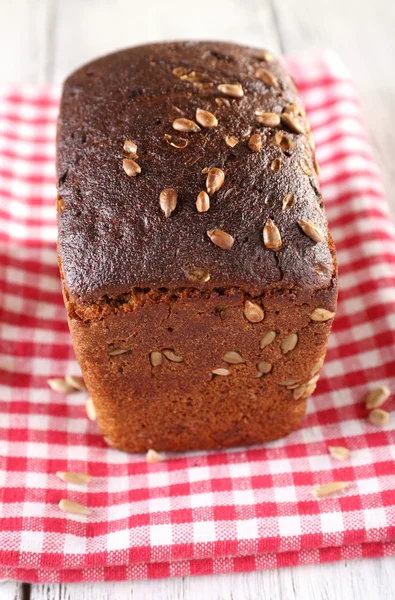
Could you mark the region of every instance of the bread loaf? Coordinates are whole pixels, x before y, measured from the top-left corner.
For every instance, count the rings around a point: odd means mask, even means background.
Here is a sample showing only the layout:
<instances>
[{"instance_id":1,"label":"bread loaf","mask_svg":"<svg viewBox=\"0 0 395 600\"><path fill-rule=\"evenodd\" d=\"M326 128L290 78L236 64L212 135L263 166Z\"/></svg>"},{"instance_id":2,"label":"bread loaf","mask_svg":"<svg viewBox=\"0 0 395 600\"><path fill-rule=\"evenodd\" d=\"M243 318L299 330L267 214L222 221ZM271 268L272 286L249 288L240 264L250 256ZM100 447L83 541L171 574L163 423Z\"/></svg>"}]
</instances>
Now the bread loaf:
<instances>
[{"instance_id":1,"label":"bread loaf","mask_svg":"<svg viewBox=\"0 0 395 600\"><path fill-rule=\"evenodd\" d=\"M335 250L327 225L318 179L318 170L310 127L292 78L269 52L227 43L201 42L176 42L139 46L98 59L75 72L65 81L58 127L58 254L66 307L75 351L97 414L98 426L110 445L127 451L208 449L259 443L286 435L302 422L307 398L315 389L336 307L337 277Z\"/></svg>"}]
</instances>

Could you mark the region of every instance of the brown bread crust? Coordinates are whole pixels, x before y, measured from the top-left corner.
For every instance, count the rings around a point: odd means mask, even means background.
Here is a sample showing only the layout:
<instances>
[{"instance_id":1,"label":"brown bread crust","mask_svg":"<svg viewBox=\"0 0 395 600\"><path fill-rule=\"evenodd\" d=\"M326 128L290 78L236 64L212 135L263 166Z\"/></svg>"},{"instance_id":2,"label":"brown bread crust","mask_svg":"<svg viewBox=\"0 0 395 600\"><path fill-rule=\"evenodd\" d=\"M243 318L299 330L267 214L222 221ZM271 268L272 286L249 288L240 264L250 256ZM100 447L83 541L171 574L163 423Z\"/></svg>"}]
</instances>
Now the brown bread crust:
<instances>
[{"instance_id":1,"label":"brown bread crust","mask_svg":"<svg viewBox=\"0 0 395 600\"><path fill-rule=\"evenodd\" d=\"M97 412L99 428L113 446L130 451L199 449L258 443L286 435L300 424L308 397L315 388L318 361L323 358L332 321L313 321L310 315L317 308L336 311L337 279L335 250L327 225L314 164L314 153L306 135L310 129L293 83L278 60L264 60L260 51L231 44L204 42L180 42L136 47L96 60L73 74L65 84L58 130L58 184L59 261L70 328L76 353ZM206 189L207 168L221 169L209 180L209 209L199 213L195 205L199 193ZM123 166L125 139L137 143L137 155L127 157L134 162ZM229 365L223 358L226 352L238 352L245 363ZM277 333L270 345L260 348L260 341L269 330ZM162 354L162 364L151 365L150 354L154 351ZM185 119L198 123L201 131L187 132L178 130L192 127ZM166 359L166 348L183 359L179 363ZM226 141L231 135L239 141L234 147ZM214 375L215 369L226 369L229 375ZM249 315L248 301L259 307ZM297 340L296 346L287 353L283 351Z\"/></svg>"}]
</instances>

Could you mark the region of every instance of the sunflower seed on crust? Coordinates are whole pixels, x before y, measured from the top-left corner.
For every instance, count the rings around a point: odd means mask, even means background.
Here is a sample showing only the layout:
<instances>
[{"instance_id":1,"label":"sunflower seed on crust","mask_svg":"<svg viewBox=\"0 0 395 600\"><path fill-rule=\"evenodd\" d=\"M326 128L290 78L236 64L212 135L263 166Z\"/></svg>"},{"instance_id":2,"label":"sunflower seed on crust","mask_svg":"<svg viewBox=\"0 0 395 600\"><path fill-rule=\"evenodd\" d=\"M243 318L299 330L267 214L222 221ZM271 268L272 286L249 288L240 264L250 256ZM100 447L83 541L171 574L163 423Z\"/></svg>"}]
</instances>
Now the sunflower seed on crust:
<instances>
[{"instance_id":1,"label":"sunflower seed on crust","mask_svg":"<svg viewBox=\"0 0 395 600\"><path fill-rule=\"evenodd\" d=\"M209 196L206 191L201 191L198 195L197 197L196 204L197 211L200 213L206 212L209 210L210 206L210 200Z\"/></svg>"},{"instance_id":2,"label":"sunflower seed on crust","mask_svg":"<svg viewBox=\"0 0 395 600\"><path fill-rule=\"evenodd\" d=\"M178 118L173 121L172 126L176 131L184 132L189 133L193 132L195 133L200 131L200 127L193 121L189 119L183 118Z\"/></svg>"},{"instance_id":3,"label":"sunflower seed on crust","mask_svg":"<svg viewBox=\"0 0 395 600\"><path fill-rule=\"evenodd\" d=\"M190 281L197 283L205 283L210 280L210 274L207 269L200 267L193 267L186 271L189 282Z\"/></svg>"},{"instance_id":4,"label":"sunflower seed on crust","mask_svg":"<svg viewBox=\"0 0 395 600\"><path fill-rule=\"evenodd\" d=\"M264 245L269 249L276 250L280 248L282 244L281 237L279 230L275 224L271 219L268 219L263 229L263 237Z\"/></svg>"},{"instance_id":5,"label":"sunflower seed on crust","mask_svg":"<svg viewBox=\"0 0 395 600\"><path fill-rule=\"evenodd\" d=\"M330 446L329 445L328 450L331 456L337 460L343 461L349 458L350 452L348 448L340 446Z\"/></svg>"},{"instance_id":6,"label":"sunflower seed on crust","mask_svg":"<svg viewBox=\"0 0 395 600\"><path fill-rule=\"evenodd\" d=\"M366 399L366 408L369 410L381 407L391 394L390 390L386 386L382 385L375 388L370 391Z\"/></svg>"},{"instance_id":7,"label":"sunflower seed on crust","mask_svg":"<svg viewBox=\"0 0 395 600\"><path fill-rule=\"evenodd\" d=\"M390 420L390 414L386 411L382 409L378 408L374 408L369 414L368 418L371 423L377 426L383 427L384 426L388 424Z\"/></svg>"},{"instance_id":8,"label":"sunflower seed on crust","mask_svg":"<svg viewBox=\"0 0 395 600\"><path fill-rule=\"evenodd\" d=\"M280 345L282 353L282 354L286 354L291 351L295 348L298 342L298 335L295 333L291 333L282 340Z\"/></svg>"},{"instance_id":9,"label":"sunflower seed on crust","mask_svg":"<svg viewBox=\"0 0 395 600\"><path fill-rule=\"evenodd\" d=\"M160 206L166 218L168 218L175 209L177 204L177 191L173 188L165 188L160 192L159 199Z\"/></svg>"},{"instance_id":10,"label":"sunflower seed on crust","mask_svg":"<svg viewBox=\"0 0 395 600\"><path fill-rule=\"evenodd\" d=\"M224 231L217 229L211 229L207 231L207 235L214 244L224 250L231 250L234 243L234 239L231 235Z\"/></svg>"},{"instance_id":11,"label":"sunflower seed on crust","mask_svg":"<svg viewBox=\"0 0 395 600\"><path fill-rule=\"evenodd\" d=\"M273 56L270 51L264 50L259 50L255 55L255 57L266 62L272 62L273 60Z\"/></svg>"},{"instance_id":12,"label":"sunflower seed on crust","mask_svg":"<svg viewBox=\"0 0 395 600\"><path fill-rule=\"evenodd\" d=\"M270 167L273 172L275 173L279 171L281 171L280 170L282 166L282 162L281 158L275 158L271 163Z\"/></svg>"},{"instance_id":13,"label":"sunflower seed on crust","mask_svg":"<svg viewBox=\"0 0 395 600\"><path fill-rule=\"evenodd\" d=\"M244 96L244 91L241 85L239 84L221 84L217 86L218 90L225 95L235 98L240 98Z\"/></svg>"},{"instance_id":14,"label":"sunflower seed on crust","mask_svg":"<svg viewBox=\"0 0 395 600\"><path fill-rule=\"evenodd\" d=\"M302 124L289 114L285 113L282 113L281 117L281 121L283 125L285 125L288 129L294 133L299 134L303 134L306 132L305 131Z\"/></svg>"},{"instance_id":15,"label":"sunflower seed on crust","mask_svg":"<svg viewBox=\"0 0 395 600\"><path fill-rule=\"evenodd\" d=\"M86 515L90 515L91 511L86 507L80 504L67 499L61 499L58 505L61 511L70 514Z\"/></svg>"},{"instance_id":16,"label":"sunflower seed on crust","mask_svg":"<svg viewBox=\"0 0 395 600\"><path fill-rule=\"evenodd\" d=\"M276 337L276 335L277 335L275 331L270 331L265 334L265 335L260 341L260 348L263 349L272 343Z\"/></svg>"},{"instance_id":17,"label":"sunflower seed on crust","mask_svg":"<svg viewBox=\"0 0 395 600\"><path fill-rule=\"evenodd\" d=\"M88 419L94 422L95 422L97 418L96 411L93 401L91 397L88 397L85 407L86 409L86 413L88 417Z\"/></svg>"},{"instance_id":18,"label":"sunflower seed on crust","mask_svg":"<svg viewBox=\"0 0 395 600\"><path fill-rule=\"evenodd\" d=\"M323 232L315 225L311 222L303 220L299 220L298 223L299 226L306 235L316 243L322 242L324 238Z\"/></svg>"},{"instance_id":19,"label":"sunflower seed on crust","mask_svg":"<svg viewBox=\"0 0 395 600\"><path fill-rule=\"evenodd\" d=\"M76 388L70 384L64 379L60 378L52 378L47 380L47 382L50 388L54 391L62 393L71 393L76 391Z\"/></svg>"},{"instance_id":20,"label":"sunflower seed on crust","mask_svg":"<svg viewBox=\"0 0 395 600\"><path fill-rule=\"evenodd\" d=\"M311 490L312 495L316 498L321 498L329 496L346 489L351 485L351 482L333 482L322 485L316 487Z\"/></svg>"},{"instance_id":21,"label":"sunflower seed on crust","mask_svg":"<svg viewBox=\"0 0 395 600\"><path fill-rule=\"evenodd\" d=\"M224 368L218 368L213 370L212 369L212 374L218 376L227 376L231 375L231 373L228 369Z\"/></svg>"},{"instance_id":22,"label":"sunflower seed on crust","mask_svg":"<svg viewBox=\"0 0 395 600\"><path fill-rule=\"evenodd\" d=\"M302 384L304 385L297 386L296 388L287 388L289 389L293 389L293 397L295 400L299 400L300 399L306 395L307 388L306 384Z\"/></svg>"},{"instance_id":23,"label":"sunflower seed on crust","mask_svg":"<svg viewBox=\"0 0 395 600\"><path fill-rule=\"evenodd\" d=\"M296 199L294 195L290 193L287 193L282 199L282 211L287 210L291 208L295 205L296 201Z\"/></svg>"},{"instance_id":24,"label":"sunflower seed on crust","mask_svg":"<svg viewBox=\"0 0 395 600\"><path fill-rule=\"evenodd\" d=\"M264 312L262 308L258 305L254 303L247 299L244 306L244 315L248 321L252 323L256 323L261 322L264 318Z\"/></svg>"},{"instance_id":25,"label":"sunflower seed on crust","mask_svg":"<svg viewBox=\"0 0 395 600\"><path fill-rule=\"evenodd\" d=\"M258 372L262 373L263 374L267 374L271 371L273 366L272 365L271 363L265 361L261 361L256 364Z\"/></svg>"},{"instance_id":26,"label":"sunflower seed on crust","mask_svg":"<svg viewBox=\"0 0 395 600\"><path fill-rule=\"evenodd\" d=\"M245 363L245 361L242 357L240 353L236 351L227 351L222 358L223 361L228 363L231 364L240 364Z\"/></svg>"},{"instance_id":27,"label":"sunflower seed on crust","mask_svg":"<svg viewBox=\"0 0 395 600\"><path fill-rule=\"evenodd\" d=\"M132 157L136 155L137 151L137 144L134 142L130 140L125 140L123 146L123 151L130 157Z\"/></svg>"},{"instance_id":28,"label":"sunflower seed on crust","mask_svg":"<svg viewBox=\"0 0 395 600\"><path fill-rule=\"evenodd\" d=\"M256 133L250 136L248 143L248 146L251 150L259 153L262 147L262 138L260 134Z\"/></svg>"},{"instance_id":29,"label":"sunflower seed on crust","mask_svg":"<svg viewBox=\"0 0 395 600\"><path fill-rule=\"evenodd\" d=\"M216 128L218 125L218 121L215 115L208 111L198 108L196 111L196 119L197 121L202 127L207 128Z\"/></svg>"},{"instance_id":30,"label":"sunflower seed on crust","mask_svg":"<svg viewBox=\"0 0 395 600\"><path fill-rule=\"evenodd\" d=\"M238 144L238 140L233 136L226 136L225 138L225 142L227 145L228 146L232 148L236 146Z\"/></svg>"},{"instance_id":31,"label":"sunflower seed on crust","mask_svg":"<svg viewBox=\"0 0 395 600\"><path fill-rule=\"evenodd\" d=\"M262 68L258 68L255 73L255 77L260 80L264 82L267 86L272 87L279 87L279 84L276 78L271 72L266 69Z\"/></svg>"},{"instance_id":32,"label":"sunflower seed on crust","mask_svg":"<svg viewBox=\"0 0 395 600\"><path fill-rule=\"evenodd\" d=\"M76 472L65 472L57 471L56 476L63 481L69 483L80 485L85 485L89 484L92 478L89 474Z\"/></svg>"},{"instance_id":33,"label":"sunflower seed on crust","mask_svg":"<svg viewBox=\"0 0 395 600\"><path fill-rule=\"evenodd\" d=\"M171 349L166 349L162 350L163 355L169 360L169 361L179 363L183 362L183 357L178 355Z\"/></svg>"},{"instance_id":34,"label":"sunflower seed on crust","mask_svg":"<svg viewBox=\"0 0 395 600\"><path fill-rule=\"evenodd\" d=\"M75 390L80 391L85 391L87 390L86 386L82 377L70 375L66 375L65 378L66 383L67 383L72 386Z\"/></svg>"},{"instance_id":35,"label":"sunflower seed on crust","mask_svg":"<svg viewBox=\"0 0 395 600\"><path fill-rule=\"evenodd\" d=\"M152 351L149 356L150 358L150 362L153 368L154 367L159 366L162 364L163 360L163 356L161 352L159 351Z\"/></svg>"},{"instance_id":36,"label":"sunflower seed on crust","mask_svg":"<svg viewBox=\"0 0 395 600\"><path fill-rule=\"evenodd\" d=\"M256 111L255 116L256 114L256 121L266 127L274 128L280 124L280 116L276 113L272 112Z\"/></svg>"},{"instance_id":37,"label":"sunflower seed on crust","mask_svg":"<svg viewBox=\"0 0 395 600\"><path fill-rule=\"evenodd\" d=\"M136 176L141 173L141 167L134 160L126 158L124 159L123 160L123 168L125 172L129 177L133 177Z\"/></svg>"},{"instance_id":38,"label":"sunflower seed on crust","mask_svg":"<svg viewBox=\"0 0 395 600\"><path fill-rule=\"evenodd\" d=\"M158 463L162 461L163 459L161 455L153 449L149 449L147 452L146 457L146 461L149 463Z\"/></svg>"},{"instance_id":39,"label":"sunflower seed on crust","mask_svg":"<svg viewBox=\"0 0 395 600\"><path fill-rule=\"evenodd\" d=\"M310 319L317 322L325 322L335 317L335 313L330 311L323 308L317 307L319 308L314 309L310 315Z\"/></svg>"},{"instance_id":40,"label":"sunflower seed on crust","mask_svg":"<svg viewBox=\"0 0 395 600\"><path fill-rule=\"evenodd\" d=\"M209 169L206 180L206 187L208 194L212 195L219 190L222 186L224 182L225 178L225 174L223 170L215 167Z\"/></svg>"},{"instance_id":41,"label":"sunflower seed on crust","mask_svg":"<svg viewBox=\"0 0 395 600\"><path fill-rule=\"evenodd\" d=\"M294 148L294 144L293 140L289 138L286 134L280 131L277 131L274 137L274 143L281 148L284 152L290 151Z\"/></svg>"},{"instance_id":42,"label":"sunflower seed on crust","mask_svg":"<svg viewBox=\"0 0 395 600\"><path fill-rule=\"evenodd\" d=\"M305 117L305 112L302 106L293 103L289 105L284 109L284 113L289 114L294 117L299 116Z\"/></svg>"}]
</instances>

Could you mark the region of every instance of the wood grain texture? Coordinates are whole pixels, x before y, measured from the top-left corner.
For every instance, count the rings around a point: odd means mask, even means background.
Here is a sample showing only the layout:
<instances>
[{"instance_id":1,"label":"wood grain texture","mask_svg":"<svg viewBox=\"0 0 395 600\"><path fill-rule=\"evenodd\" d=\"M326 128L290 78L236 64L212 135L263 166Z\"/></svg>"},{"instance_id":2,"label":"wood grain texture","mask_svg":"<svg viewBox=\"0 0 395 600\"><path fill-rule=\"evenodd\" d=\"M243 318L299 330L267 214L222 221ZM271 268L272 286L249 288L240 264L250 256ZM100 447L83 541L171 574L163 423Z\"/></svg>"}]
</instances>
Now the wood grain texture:
<instances>
[{"instance_id":1,"label":"wood grain texture","mask_svg":"<svg viewBox=\"0 0 395 600\"><path fill-rule=\"evenodd\" d=\"M395 131L392 125L392 111L395 104L395 81L393 64L395 55L395 3L391 0L332 0L328 2L317 0L202 0L192 2L181 0L40 0L3 0L0 5L0 86L16 80L32 83L61 82L70 71L99 55L127 46L145 42L167 39L222 39L270 48L275 52L300 52L312 47L332 47L339 53L352 74L360 95L366 122L390 205L395 216ZM293 599L324 600L395 599L395 558L344 562L230 575L100 584L31 585L32 600L194 600L272 600ZM0 583L0 600L28 600L27 588L12 582Z\"/></svg>"}]
</instances>

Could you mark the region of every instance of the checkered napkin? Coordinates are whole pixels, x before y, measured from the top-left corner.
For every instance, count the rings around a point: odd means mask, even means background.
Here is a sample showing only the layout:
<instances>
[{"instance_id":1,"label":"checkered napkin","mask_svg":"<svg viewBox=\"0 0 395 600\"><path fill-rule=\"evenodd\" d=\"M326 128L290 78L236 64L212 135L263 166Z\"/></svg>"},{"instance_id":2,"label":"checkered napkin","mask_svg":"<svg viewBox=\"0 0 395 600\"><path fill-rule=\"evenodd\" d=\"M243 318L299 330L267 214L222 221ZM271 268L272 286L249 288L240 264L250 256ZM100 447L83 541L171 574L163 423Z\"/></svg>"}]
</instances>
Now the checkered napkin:
<instances>
[{"instance_id":1,"label":"checkered napkin","mask_svg":"<svg viewBox=\"0 0 395 600\"><path fill-rule=\"evenodd\" d=\"M363 400L368 390L380 383L395 391L395 236L363 124L354 87L335 54L327 52L288 61L303 97L314 132L324 197L340 263L340 300L322 376L301 428L285 439L257 447L166 456L163 463L147 464L145 456L125 454L106 447L94 424L86 418L84 392L65 396L48 388L46 378L78 373L66 322L55 252L55 127L60 90L48 87L22 87L0 90L0 345L0 577L36 582L95 581L243 571L343 559L395 554L395 414L384 429L369 423ZM311 495L311 487L331 481L352 481L352 485L342 493L318 500ZM58 471L88 471L94 478L86 487L63 483L54 474ZM57 504L64 497L92 508L90 517L63 514ZM329 446L344 445L352 451L349 459L341 463L328 455ZM389 412L395 408L395 396L384 405Z\"/></svg>"}]
</instances>

